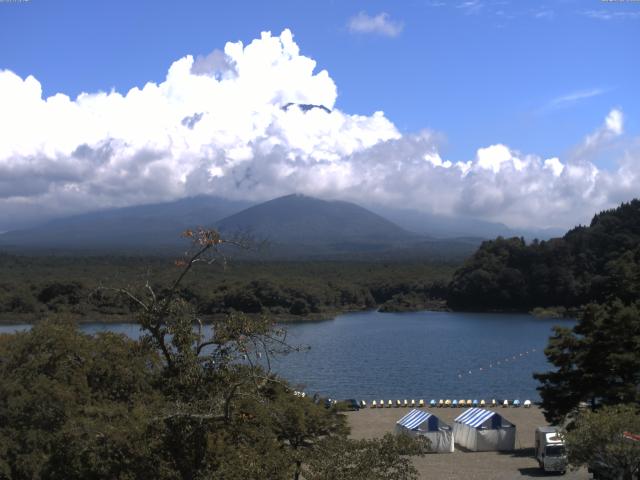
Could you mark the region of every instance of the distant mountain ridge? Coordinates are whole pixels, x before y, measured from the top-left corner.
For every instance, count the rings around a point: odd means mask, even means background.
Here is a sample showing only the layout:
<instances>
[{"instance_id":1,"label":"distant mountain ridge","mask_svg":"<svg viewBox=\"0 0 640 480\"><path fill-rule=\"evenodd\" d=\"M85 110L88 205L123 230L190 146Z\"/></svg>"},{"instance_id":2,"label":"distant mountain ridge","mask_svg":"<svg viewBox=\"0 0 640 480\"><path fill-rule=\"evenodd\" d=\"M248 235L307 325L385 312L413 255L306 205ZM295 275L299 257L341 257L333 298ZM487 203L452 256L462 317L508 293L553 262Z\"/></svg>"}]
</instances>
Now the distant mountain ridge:
<instances>
[{"instance_id":1,"label":"distant mountain ridge","mask_svg":"<svg viewBox=\"0 0 640 480\"><path fill-rule=\"evenodd\" d=\"M232 201L210 196L196 196L172 202L144 205L93 212L51 221L40 226L0 234L0 248L11 251L47 249L69 253L174 253L186 245L179 235L183 230L197 226L216 228L227 234L249 234L257 240L266 240L270 245L268 256L280 258L337 258L341 259L368 258L402 258L408 260L416 256L464 258L487 236L474 234L478 229L455 229L456 219L448 223L439 217L418 216L400 226L394 219L404 219L389 209L389 217L352 203L338 200L329 201L298 194L291 194L258 204L242 201ZM482 228L489 229L493 226L478 221ZM416 233L405 227L407 223L415 227ZM425 222L421 229L421 218Z\"/></svg>"},{"instance_id":2,"label":"distant mountain ridge","mask_svg":"<svg viewBox=\"0 0 640 480\"><path fill-rule=\"evenodd\" d=\"M0 235L0 246L19 248L41 248L95 250L105 250L174 248L185 244L180 239L180 233L186 229L199 225L211 227L217 221L250 206L249 202L227 200L210 196L195 196L171 202L143 205L92 212L50 221L42 225L27 229L11 231Z\"/></svg>"},{"instance_id":3,"label":"distant mountain ridge","mask_svg":"<svg viewBox=\"0 0 640 480\"><path fill-rule=\"evenodd\" d=\"M412 232L442 239L456 237L471 237L489 239L499 236L508 237L523 237L527 240L539 239L544 240L564 235L565 230L557 228L526 228L518 229L509 227L503 223L495 222L460 216L447 216L423 212L407 208L402 209L376 206L369 206L370 210L392 221L401 227Z\"/></svg>"}]
</instances>

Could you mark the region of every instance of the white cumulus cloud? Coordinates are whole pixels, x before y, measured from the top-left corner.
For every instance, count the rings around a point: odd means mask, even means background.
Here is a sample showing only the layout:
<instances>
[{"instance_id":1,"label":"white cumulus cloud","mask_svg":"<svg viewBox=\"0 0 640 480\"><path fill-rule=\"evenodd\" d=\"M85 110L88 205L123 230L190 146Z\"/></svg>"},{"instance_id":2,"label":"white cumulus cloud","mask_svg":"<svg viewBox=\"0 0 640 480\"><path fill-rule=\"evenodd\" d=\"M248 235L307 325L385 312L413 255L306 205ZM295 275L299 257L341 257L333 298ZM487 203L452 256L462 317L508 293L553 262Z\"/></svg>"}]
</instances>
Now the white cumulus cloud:
<instances>
[{"instance_id":1,"label":"white cumulus cloud","mask_svg":"<svg viewBox=\"0 0 640 480\"><path fill-rule=\"evenodd\" d=\"M621 135L623 132L623 115L620 110L614 109L608 115L605 120L606 131L614 135Z\"/></svg>"},{"instance_id":2,"label":"white cumulus cloud","mask_svg":"<svg viewBox=\"0 0 640 480\"><path fill-rule=\"evenodd\" d=\"M339 198L367 205L381 204L449 215L465 214L518 226L566 226L588 219L594 212L635 196L640 179L639 149L628 148L615 171L600 170L588 160L595 149L600 151L624 132L623 113L614 108L569 158L545 158L501 144L479 146L473 159L444 159L440 146L442 135L431 131L402 135L382 111L360 116L336 109L337 87L327 71L317 71L315 60L303 55L288 29L277 36L265 33L247 45L237 42L201 57L186 56L172 63L164 80L121 92L84 93L73 99L61 94L43 98L41 84L32 76L22 78L8 70L0 71L0 216L0 232L46 218L104 208L170 200L201 193L260 201L295 192L327 198Z\"/></svg>"},{"instance_id":3,"label":"white cumulus cloud","mask_svg":"<svg viewBox=\"0 0 640 480\"><path fill-rule=\"evenodd\" d=\"M592 133L586 136L582 143L576 150L575 156L586 159L591 157L598 152L609 145L613 139L622 135L624 128L624 117L622 111L618 109L612 109L606 117L603 125Z\"/></svg>"}]
</instances>

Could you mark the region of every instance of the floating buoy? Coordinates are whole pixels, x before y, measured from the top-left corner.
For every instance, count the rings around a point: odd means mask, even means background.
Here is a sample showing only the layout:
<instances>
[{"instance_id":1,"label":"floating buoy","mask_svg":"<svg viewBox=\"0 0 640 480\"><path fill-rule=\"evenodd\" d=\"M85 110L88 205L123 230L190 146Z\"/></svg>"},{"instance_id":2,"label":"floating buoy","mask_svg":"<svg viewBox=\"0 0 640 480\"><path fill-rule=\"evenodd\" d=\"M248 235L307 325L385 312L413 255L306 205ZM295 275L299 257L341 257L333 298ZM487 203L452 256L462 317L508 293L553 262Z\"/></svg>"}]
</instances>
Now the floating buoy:
<instances>
[{"instance_id":1,"label":"floating buoy","mask_svg":"<svg viewBox=\"0 0 640 480\"><path fill-rule=\"evenodd\" d=\"M499 366L503 363L506 363L516 361L525 357L531 353L537 351L534 347L523 352L519 352L509 355L502 360L496 360L494 359L486 362L480 362L484 365L477 367L477 372L485 372L491 369L495 366ZM466 370L462 371L458 370L457 375L459 379L462 379L463 375L472 375L476 368L472 368L471 370Z\"/></svg>"}]
</instances>

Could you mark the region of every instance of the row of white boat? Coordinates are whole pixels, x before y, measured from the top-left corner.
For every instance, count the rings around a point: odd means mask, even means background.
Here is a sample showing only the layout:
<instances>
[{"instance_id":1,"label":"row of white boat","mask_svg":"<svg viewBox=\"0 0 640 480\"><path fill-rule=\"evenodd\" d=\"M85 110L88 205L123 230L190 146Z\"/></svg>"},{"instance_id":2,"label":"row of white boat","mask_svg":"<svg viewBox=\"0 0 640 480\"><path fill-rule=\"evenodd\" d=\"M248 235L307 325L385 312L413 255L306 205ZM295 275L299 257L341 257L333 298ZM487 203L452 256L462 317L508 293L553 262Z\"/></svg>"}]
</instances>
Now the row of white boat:
<instances>
[{"instance_id":1,"label":"row of white boat","mask_svg":"<svg viewBox=\"0 0 640 480\"><path fill-rule=\"evenodd\" d=\"M517 408L521 406L525 408L530 408L533 403L529 400L525 400L522 404L518 398L512 401L506 399L501 401L494 399L487 402L484 400L459 400L441 399L437 401L433 399L429 401L428 406L432 408L454 408L477 407L497 407L501 404L503 408L512 407ZM413 399L409 401L405 399L404 401L398 400L394 401L389 399L387 403L383 400L378 401L374 400L370 403L370 408L413 407L423 408L427 405L422 398L417 402ZM360 404L360 408L367 408L368 404L365 400L361 400Z\"/></svg>"}]
</instances>

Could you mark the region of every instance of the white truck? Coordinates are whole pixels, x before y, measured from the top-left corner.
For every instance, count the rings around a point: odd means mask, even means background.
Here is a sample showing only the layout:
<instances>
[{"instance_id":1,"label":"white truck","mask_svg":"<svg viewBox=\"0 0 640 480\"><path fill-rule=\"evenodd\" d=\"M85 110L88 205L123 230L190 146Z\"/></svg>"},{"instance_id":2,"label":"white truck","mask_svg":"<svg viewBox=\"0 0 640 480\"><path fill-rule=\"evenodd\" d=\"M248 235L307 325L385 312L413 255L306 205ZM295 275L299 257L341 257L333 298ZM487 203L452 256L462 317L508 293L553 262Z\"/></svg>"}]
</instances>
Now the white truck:
<instances>
[{"instance_id":1,"label":"white truck","mask_svg":"<svg viewBox=\"0 0 640 480\"><path fill-rule=\"evenodd\" d=\"M546 472L559 472L565 474L568 464L564 440L556 427L547 427L536 427L535 436L535 455L540 467Z\"/></svg>"}]
</instances>

